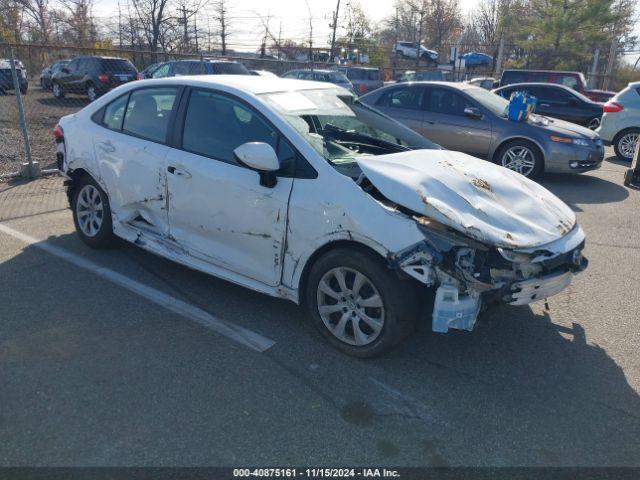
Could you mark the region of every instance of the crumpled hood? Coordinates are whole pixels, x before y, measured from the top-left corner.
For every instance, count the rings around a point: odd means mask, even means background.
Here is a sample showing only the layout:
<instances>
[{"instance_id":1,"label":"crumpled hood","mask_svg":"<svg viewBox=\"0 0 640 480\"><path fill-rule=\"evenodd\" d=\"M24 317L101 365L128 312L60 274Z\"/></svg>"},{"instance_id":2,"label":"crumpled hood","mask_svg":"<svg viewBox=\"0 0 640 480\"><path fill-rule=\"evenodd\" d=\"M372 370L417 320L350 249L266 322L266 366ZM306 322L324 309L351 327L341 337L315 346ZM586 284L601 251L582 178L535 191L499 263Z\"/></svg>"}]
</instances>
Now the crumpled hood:
<instances>
[{"instance_id":1,"label":"crumpled hood","mask_svg":"<svg viewBox=\"0 0 640 480\"><path fill-rule=\"evenodd\" d=\"M380 156L365 156L358 158L358 164L371 183L388 199L413 211L418 215L431 218L482 242L508 248L523 248L543 245L561 238L571 230L576 222L575 214L566 204L543 187L519 174L505 168L460 152L444 150L415 150Z\"/></svg>"}]
</instances>

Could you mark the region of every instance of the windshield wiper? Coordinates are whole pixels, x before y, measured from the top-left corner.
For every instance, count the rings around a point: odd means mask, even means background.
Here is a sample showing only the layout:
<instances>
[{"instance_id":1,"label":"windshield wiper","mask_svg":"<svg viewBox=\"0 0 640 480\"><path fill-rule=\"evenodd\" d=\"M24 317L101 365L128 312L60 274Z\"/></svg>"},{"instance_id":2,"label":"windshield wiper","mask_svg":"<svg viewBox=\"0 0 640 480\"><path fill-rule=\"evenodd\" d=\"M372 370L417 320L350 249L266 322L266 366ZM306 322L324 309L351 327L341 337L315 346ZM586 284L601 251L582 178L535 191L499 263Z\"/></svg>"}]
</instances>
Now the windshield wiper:
<instances>
[{"instance_id":1,"label":"windshield wiper","mask_svg":"<svg viewBox=\"0 0 640 480\"><path fill-rule=\"evenodd\" d=\"M383 140L352 130L347 130L327 122L322 131L323 135L337 140L341 140L350 143L367 145L398 152L411 150L411 148Z\"/></svg>"}]
</instances>

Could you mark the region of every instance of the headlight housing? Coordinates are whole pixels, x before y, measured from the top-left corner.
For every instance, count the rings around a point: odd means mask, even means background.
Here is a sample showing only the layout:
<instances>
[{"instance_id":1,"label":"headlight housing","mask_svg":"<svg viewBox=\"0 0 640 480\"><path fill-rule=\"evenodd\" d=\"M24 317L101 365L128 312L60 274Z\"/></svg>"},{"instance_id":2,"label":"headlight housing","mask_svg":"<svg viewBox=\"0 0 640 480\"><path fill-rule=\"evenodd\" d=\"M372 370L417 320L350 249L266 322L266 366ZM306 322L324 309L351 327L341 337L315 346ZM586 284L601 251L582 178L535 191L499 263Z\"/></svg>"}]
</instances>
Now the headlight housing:
<instances>
[{"instance_id":1,"label":"headlight housing","mask_svg":"<svg viewBox=\"0 0 640 480\"><path fill-rule=\"evenodd\" d=\"M552 142L561 143L571 143L575 145L586 147L590 145L588 141L582 138L574 138L552 135L549 137Z\"/></svg>"}]
</instances>

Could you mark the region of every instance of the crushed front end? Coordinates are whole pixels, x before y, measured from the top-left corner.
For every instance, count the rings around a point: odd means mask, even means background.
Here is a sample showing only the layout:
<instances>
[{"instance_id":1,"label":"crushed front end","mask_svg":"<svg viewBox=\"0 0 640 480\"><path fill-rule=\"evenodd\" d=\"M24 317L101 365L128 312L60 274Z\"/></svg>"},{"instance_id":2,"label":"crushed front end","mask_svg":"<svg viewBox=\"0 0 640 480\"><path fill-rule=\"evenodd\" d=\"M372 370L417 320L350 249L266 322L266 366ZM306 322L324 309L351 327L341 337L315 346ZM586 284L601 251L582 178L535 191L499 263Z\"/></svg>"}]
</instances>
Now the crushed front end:
<instances>
[{"instance_id":1,"label":"crushed front end","mask_svg":"<svg viewBox=\"0 0 640 480\"><path fill-rule=\"evenodd\" d=\"M470 238L449 227L425 217L414 217L424 237L423 241L391 256L391 266L414 278L427 286L436 288L432 325L433 331L445 333L450 328L472 330L483 303L502 302L513 305L523 305L548 298L565 289L571 282L573 275L585 269L588 263L582 254L586 237L577 223L562 237L548 244L531 248L518 248L510 249L489 245Z\"/></svg>"}]
</instances>

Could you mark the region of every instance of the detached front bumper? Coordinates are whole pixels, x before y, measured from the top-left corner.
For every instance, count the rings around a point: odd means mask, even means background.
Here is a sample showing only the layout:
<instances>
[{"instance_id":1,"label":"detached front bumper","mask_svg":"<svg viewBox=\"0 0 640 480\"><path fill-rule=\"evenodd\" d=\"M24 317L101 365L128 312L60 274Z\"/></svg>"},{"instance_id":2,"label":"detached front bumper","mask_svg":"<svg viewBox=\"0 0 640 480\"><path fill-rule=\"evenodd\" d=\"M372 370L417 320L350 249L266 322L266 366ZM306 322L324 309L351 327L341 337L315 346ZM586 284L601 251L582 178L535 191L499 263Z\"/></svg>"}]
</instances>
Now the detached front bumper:
<instances>
[{"instance_id":1,"label":"detached front bumper","mask_svg":"<svg viewBox=\"0 0 640 480\"><path fill-rule=\"evenodd\" d=\"M442 235L439 244L433 241L436 237L429 238L429 233L425 231L427 240L397 255L392 265L426 285L437 287L432 319L432 330L446 334L449 328L473 330L483 300L496 301L512 305L524 305L545 299L559 293L569 286L575 274L587 268L588 262L582 254L585 242L585 234L577 224L565 235L552 243L531 248L506 251L498 248L476 245L462 245L463 241L443 249Z\"/></svg>"}]
</instances>

